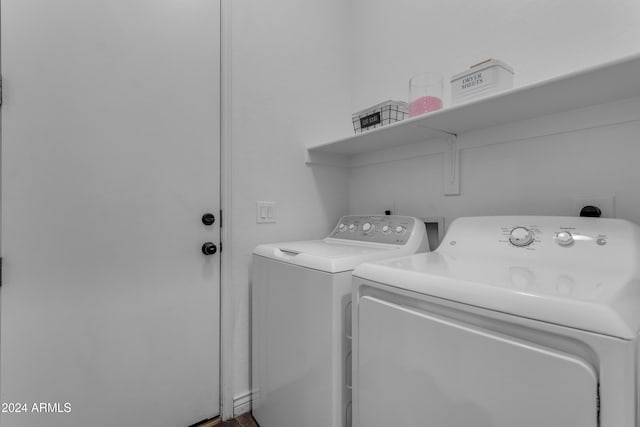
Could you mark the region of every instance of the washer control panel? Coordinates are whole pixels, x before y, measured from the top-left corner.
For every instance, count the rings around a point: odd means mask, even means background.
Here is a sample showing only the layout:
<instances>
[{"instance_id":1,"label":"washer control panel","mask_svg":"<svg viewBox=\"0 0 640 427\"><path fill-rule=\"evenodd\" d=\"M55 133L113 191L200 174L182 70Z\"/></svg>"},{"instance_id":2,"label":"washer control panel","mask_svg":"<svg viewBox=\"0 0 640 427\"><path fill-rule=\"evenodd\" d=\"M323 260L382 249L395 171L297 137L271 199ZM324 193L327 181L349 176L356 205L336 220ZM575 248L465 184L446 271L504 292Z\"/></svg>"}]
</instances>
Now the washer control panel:
<instances>
[{"instance_id":1,"label":"washer control panel","mask_svg":"<svg viewBox=\"0 0 640 427\"><path fill-rule=\"evenodd\" d=\"M407 243L416 225L416 220L412 217L394 215L372 216L354 216L343 216L329 236L329 237L347 240L402 245Z\"/></svg>"}]
</instances>

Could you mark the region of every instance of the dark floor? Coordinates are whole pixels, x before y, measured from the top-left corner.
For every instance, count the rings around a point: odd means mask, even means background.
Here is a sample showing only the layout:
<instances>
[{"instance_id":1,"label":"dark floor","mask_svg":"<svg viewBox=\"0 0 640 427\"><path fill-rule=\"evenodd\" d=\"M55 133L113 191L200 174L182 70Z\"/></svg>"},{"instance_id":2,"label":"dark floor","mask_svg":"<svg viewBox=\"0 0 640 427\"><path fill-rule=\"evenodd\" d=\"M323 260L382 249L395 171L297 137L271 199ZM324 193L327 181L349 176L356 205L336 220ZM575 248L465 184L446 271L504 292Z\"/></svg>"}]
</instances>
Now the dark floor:
<instances>
[{"instance_id":1,"label":"dark floor","mask_svg":"<svg viewBox=\"0 0 640 427\"><path fill-rule=\"evenodd\" d=\"M219 424L224 427L259 427L256 421L255 421L250 413L247 413L235 418L235 419Z\"/></svg>"},{"instance_id":2,"label":"dark floor","mask_svg":"<svg viewBox=\"0 0 640 427\"><path fill-rule=\"evenodd\" d=\"M213 419L207 420L190 427L259 427L259 426L252 416L250 412L239 416L231 420L222 422L219 416Z\"/></svg>"}]
</instances>

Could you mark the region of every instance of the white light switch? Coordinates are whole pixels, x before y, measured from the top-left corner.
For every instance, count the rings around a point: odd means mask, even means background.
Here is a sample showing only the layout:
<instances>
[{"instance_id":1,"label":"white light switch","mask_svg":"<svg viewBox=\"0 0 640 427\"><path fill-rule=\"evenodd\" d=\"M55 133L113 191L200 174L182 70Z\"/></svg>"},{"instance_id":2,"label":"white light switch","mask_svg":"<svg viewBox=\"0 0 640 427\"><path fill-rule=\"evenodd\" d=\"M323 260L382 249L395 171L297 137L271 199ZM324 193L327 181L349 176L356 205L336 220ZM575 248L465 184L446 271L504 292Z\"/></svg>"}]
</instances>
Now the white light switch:
<instances>
[{"instance_id":1,"label":"white light switch","mask_svg":"<svg viewBox=\"0 0 640 427\"><path fill-rule=\"evenodd\" d=\"M275 202L271 201L256 201L256 222L260 224L263 223L276 223L275 208Z\"/></svg>"}]
</instances>

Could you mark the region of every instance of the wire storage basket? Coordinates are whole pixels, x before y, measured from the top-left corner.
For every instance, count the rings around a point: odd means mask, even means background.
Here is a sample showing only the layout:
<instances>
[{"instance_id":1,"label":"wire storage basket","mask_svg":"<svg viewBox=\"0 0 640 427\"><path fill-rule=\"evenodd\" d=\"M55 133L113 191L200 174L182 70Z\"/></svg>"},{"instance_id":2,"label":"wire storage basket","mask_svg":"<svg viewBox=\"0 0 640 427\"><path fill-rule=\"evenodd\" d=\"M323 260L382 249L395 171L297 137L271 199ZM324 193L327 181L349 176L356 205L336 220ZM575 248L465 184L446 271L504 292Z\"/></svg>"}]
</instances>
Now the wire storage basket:
<instances>
[{"instance_id":1,"label":"wire storage basket","mask_svg":"<svg viewBox=\"0 0 640 427\"><path fill-rule=\"evenodd\" d=\"M353 127L356 134L403 120L409 116L408 107L407 102L389 100L352 114Z\"/></svg>"}]
</instances>

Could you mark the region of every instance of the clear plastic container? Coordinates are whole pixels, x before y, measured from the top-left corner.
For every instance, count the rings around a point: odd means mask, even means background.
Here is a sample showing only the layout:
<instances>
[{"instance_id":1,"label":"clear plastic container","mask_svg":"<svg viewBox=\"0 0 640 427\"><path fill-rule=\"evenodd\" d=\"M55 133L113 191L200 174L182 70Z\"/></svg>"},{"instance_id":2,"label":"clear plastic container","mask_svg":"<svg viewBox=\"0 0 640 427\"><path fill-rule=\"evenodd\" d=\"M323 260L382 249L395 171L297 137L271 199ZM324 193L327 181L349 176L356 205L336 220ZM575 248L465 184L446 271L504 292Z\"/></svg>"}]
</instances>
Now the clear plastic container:
<instances>
[{"instance_id":1,"label":"clear plastic container","mask_svg":"<svg viewBox=\"0 0 640 427\"><path fill-rule=\"evenodd\" d=\"M441 73L437 72L427 72L416 75L409 80L409 116L413 117L441 109L443 106L443 77Z\"/></svg>"}]
</instances>

